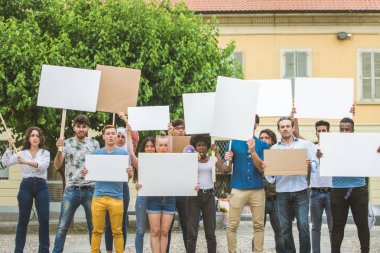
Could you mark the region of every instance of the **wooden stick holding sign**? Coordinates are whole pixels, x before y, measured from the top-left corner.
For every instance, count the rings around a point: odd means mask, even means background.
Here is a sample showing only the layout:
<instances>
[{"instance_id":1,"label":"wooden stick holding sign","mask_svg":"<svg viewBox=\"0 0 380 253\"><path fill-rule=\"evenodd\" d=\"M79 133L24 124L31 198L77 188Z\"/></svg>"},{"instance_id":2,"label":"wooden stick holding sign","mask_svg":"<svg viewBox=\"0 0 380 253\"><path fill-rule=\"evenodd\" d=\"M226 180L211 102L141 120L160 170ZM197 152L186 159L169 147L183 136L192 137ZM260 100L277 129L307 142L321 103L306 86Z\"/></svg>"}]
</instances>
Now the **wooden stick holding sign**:
<instances>
[{"instance_id":1,"label":"wooden stick holding sign","mask_svg":"<svg viewBox=\"0 0 380 253\"><path fill-rule=\"evenodd\" d=\"M228 153L229 152L231 151L232 144L232 140L230 140L229 145ZM230 162L231 161L227 161L227 166L229 166Z\"/></svg>"},{"instance_id":2,"label":"wooden stick holding sign","mask_svg":"<svg viewBox=\"0 0 380 253\"><path fill-rule=\"evenodd\" d=\"M216 155L214 151L212 151L212 157L211 155L212 163L212 180L215 184L216 180L216 162L215 164L216 159ZM214 145L215 143L215 137L211 137L211 145Z\"/></svg>"},{"instance_id":3,"label":"wooden stick holding sign","mask_svg":"<svg viewBox=\"0 0 380 253\"><path fill-rule=\"evenodd\" d=\"M3 125L8 135L8 137L13 139L12 135L8 128L7 127L5 122L3 118L1 113L0 112L0 117ZM13 147L16 153L18 152L18 151L14 143L13 142Z\"/></svg>"},{"instance_id":4,"label":"wooden stick holding sign","mask_svg":"<svg viewBox=\"0 0 380 253\"><path fill-rule=\"evenodd\" d=\"M63 141L64 137L65 126L66 118L66 114L67 110L65 109L63 109L62 112L61 124L60 135L60 139L62 139ZM58 151L63 151L63 146L59 146Z\"/></svg>"},{"instance_id":5,"label":"wooden stick holding sign","mask_svg":"<svg viewBox=\"0 0 380 253\"><path fill-rule=\"evenodd\" d=\"M112 125L115 126L115 113L113 113L112 120Z\"/></svg>"}]
</instances>

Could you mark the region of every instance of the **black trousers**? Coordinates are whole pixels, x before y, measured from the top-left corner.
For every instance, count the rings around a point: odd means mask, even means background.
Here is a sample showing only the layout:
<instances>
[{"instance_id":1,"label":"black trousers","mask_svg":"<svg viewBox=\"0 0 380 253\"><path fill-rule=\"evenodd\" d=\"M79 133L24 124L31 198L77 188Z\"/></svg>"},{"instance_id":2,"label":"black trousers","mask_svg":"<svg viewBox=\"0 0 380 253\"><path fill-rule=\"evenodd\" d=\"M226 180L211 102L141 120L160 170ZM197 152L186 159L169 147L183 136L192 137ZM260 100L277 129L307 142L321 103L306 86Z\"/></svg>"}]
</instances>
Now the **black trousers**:
<instances>
[{"instance_id":1,"label":"black trousers","mask_svg":"<svg viewBox=\"0 0 380 253\"><path fill-rule=\"evenodd\" d=\"M185 246L185 250L187 247L187 212L186 207L187 197L181 196L177 196L176 198L175 196L176 202L176 207L179 217L180 225L182 230L184 246ZM168 238L168 242L167 251L165 252L169 253L171 237L171 233L174 222L174 218L170 228Z\"/></svg>"},{"instance_id":2,"label":"black trousers","mask_svg":"<svg viewBox=\"0 0 380 253\"><path fill-rule=\"evenodd\" d=\"M187 221L187 253L196 253L196 245L198 234L200 214L202 213L203 218L203 222L207 246L208 253L216 253L216 245L217 245L215 233L216 225L216 217L215 194L212 192L203 192L199 190L197 196L188 197L187 204L187 210L188 214Z\"/></svg>"},{"instance_id":3,"label":"black trousers","mask_svg":"<svg viewBox=\"0 0 380 253\"><path fill-rule=\"evenodd\" d=\"M362 253L369 253L370 241L370 236L368 224L368 203L369 199L367 187L359 187L357 188L353 188L351 193L347 200L345 199L348 189L346 188L334 188L331 193L331 207L333 220L332 239L332 253L340 253L341 244L343 240L344 236L344 231L348 216L349 208L351 208L352 215L355 223L357 227L360 244Z\"/></svg>"}]
</instances>

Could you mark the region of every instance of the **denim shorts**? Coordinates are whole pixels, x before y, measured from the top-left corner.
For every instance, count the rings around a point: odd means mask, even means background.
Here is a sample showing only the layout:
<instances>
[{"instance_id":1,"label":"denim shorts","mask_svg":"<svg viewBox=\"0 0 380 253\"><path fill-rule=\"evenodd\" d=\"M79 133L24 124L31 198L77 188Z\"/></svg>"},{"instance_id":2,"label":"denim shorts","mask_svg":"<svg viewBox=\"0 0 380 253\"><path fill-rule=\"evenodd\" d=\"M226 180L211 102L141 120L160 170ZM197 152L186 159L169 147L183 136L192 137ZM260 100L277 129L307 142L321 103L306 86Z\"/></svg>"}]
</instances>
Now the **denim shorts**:
<instances>
[{"instance_id":1,"label":"denim shorts","mask_svg":"<svg viewBox=\"0 0 380 253\"><path fill-rule=\"evenodd\" d=\"M147 208L146 212L149 213L158 213L171 214L175 214L176 210L176 206L175 197L169 196L164 197L158 196L151 196L147 198Z\"/></svg>"}]
</instances>

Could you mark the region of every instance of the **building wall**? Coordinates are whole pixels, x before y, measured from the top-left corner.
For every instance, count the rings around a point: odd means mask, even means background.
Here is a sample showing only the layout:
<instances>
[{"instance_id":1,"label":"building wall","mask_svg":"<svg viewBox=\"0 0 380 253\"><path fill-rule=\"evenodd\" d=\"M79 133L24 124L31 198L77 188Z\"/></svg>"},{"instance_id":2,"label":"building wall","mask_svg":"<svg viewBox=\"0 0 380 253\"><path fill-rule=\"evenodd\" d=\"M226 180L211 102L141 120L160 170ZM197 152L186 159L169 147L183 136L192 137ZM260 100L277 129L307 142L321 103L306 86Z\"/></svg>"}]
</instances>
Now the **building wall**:
<instances>
[{"instance_id":1,"label":"building wall","mask_svg":"<svg viewBox=\"0 0 380 253\"><path fill-rule=\"evenodd\" d=\"M334 23L334 14L327 17L321 15L302 15L290 17L286 15L279 17L282 21L276 21L276 17L272 15L262 15L262 19L254 15L224 15L219 16L221 36L218 42L222 47L235 40L236 52L243 52L243 70L245 79L277 79L282 78L281 63L282 56L281 49L305 49L310 50L311 62L311 77L353 78L355 82L355 107L356 113L354 118L356 125L356 132L380 132L380 102L375 103L361 102L359 96L357 82L359 73L358 66L358 49L380 49L380 22L369 23L373 20L378 20L378 15L361 18L356 16L347 24L338 22L344 18L338 14ZM310 140L315 141L314 120L305 120L299 120L301 135ZM380 204L380 178L370 178L370 199L375 204ZM262 119L258 131L264 128L276 129L276 118L266 118ZM353 34L350 40L338 40L336 33L342 31ZM338 120L331 120L332 126L330 131L338 131ZM358 23L365 20L370 24L354 24L355 19ZM315 16L314 22L311 16ZM336 98L339 99L339 93ZM325 19L326 23L322 24Z\"/></svg>"}]
</instances>

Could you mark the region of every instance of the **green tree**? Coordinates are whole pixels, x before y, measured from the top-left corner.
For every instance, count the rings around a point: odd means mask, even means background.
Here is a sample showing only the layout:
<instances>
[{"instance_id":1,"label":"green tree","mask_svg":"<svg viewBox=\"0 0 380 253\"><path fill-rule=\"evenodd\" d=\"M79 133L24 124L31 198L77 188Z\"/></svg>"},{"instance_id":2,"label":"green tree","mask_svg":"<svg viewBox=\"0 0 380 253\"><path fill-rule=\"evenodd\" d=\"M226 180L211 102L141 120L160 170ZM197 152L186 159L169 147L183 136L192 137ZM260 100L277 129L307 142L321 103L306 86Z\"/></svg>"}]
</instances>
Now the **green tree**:
<instances>
[{"instance_id":1,"label":"green tree","mask_svg":"<svg viewBox=\"0 0 380 253\"><path fill-rule=\"evenodd\" d=\"M59 130L61 114L60 110L36 106L39 82L42 64L46 64L94 69L97 64L136 68L142 69L138 105L170 105L171 118L183 117L182 93L214 91L217 75L242 77L241 71L236 69L232 56L234 48L233 42L222 49L218 45L219 29L215 18L205 22L201 15L196 15L182 3L174 5L169 1L119 0L50 0L34 1L20 0L14 1L6 0L0 2L0 110L9 126L18 137L19 142L23 132L28 126L35 125L42 127L47 138L47 149L55 151L55 140L59 134ZM106 113L86 113L90 118L93 129L98 130L111 121L111 115ZM80 112L68 111L65 136L72 135L70 121Z\"/></svg>"}]
</instances>

